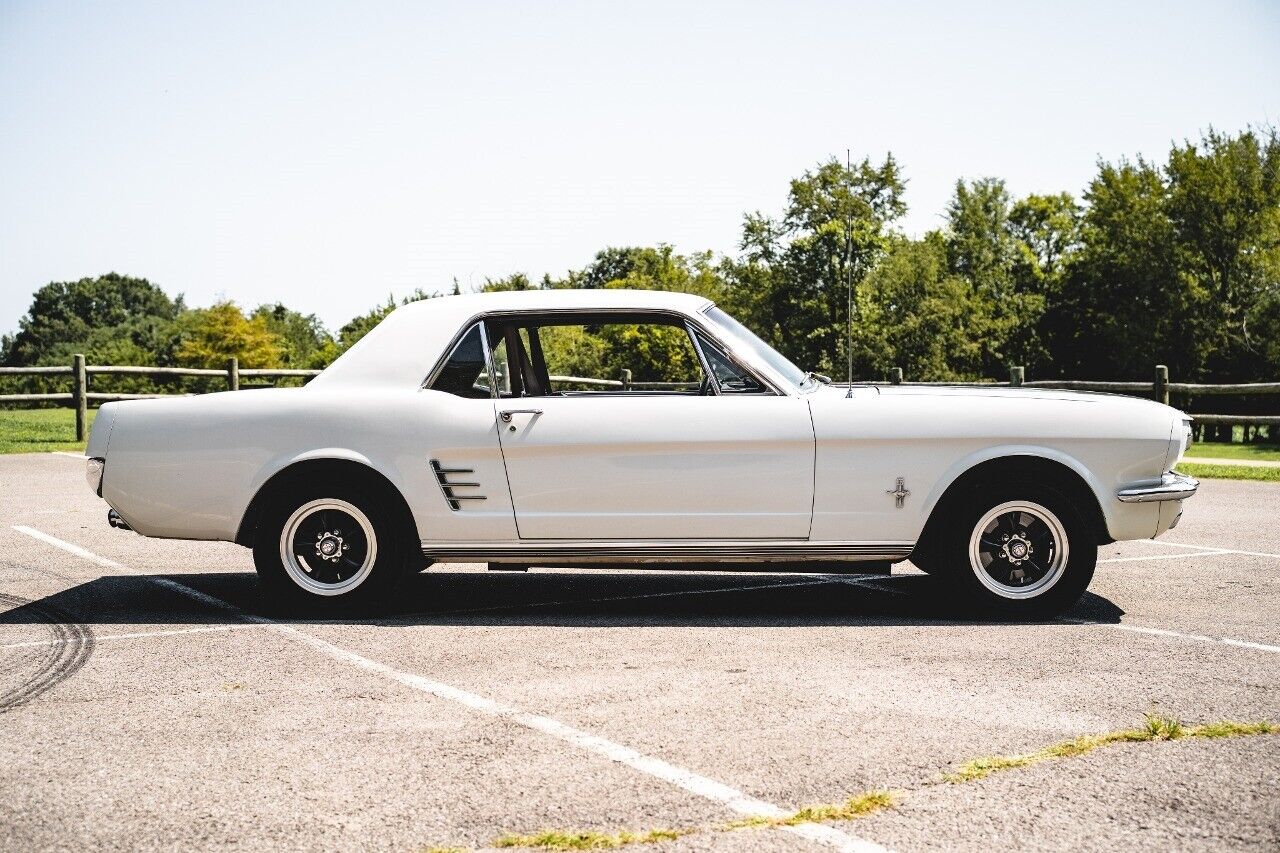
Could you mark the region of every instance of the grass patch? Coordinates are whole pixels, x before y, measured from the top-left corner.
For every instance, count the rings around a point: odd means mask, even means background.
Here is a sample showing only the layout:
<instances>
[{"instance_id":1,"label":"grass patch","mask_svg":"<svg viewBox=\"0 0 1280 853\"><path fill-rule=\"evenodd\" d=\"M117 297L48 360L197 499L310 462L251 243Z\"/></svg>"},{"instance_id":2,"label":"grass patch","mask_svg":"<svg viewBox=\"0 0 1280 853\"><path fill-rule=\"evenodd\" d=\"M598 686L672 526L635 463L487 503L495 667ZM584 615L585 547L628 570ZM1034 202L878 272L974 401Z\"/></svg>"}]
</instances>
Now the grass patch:
<instances>
[{"instance_id":1,"label":"grass patch","mask_svg":"<svg viewBox=\"0 0 1280 853\"><path fill-rule=\"evenodd\" d=\"M507 834L495 840L492 845L497 848L531 848L555 850L590 850L613 849L632 844L649 844L672 840L694 833L697 829L655 829L643 832L602 833L591 831L571 831L549 830L529 835Z\"/></svg>"},{"instance_id":2,"label":"grass patch","mask_svg":"<svg viewBox=\"0 0 1280 853\"><path fill-rule=\"evenodd\" d=\"M0 453L8 454L13 453L44 452L57 450L70 451L83 451L84 443L75 441L75 413L72 409L59 408L55 409L18 409L0 410ZM88 413L88 424L91 425L97 411L92 409Z\"/></svg>"},{"instance_id":3,"label":"grass patch","mask_svg":"<svg viewBox=\"0 0 1280 853\"><path fill-rule=\"evenodd\" d=\"M709 831L725 832L754 828L777 828L809 823L825 823L854 819L894 805L893 795L885 791L871 791L850 798L843 803L807 805L788 815L776 817L751 816L708 828L655 829L644 832L601 833L592 831L573 831L545 830L539 833L527 835L507 834L491 842L494 848L528 848L554 850L590 850L613 849L634 844L651 844Z\"/></svg>"},{"instance_id":4,"label":"grass patch","mask_svg":"<svg viewBox=\"0 0 1280 853\"><path fill-rule=\"evenodd\" d=\"M1280 461L1280 445L1273 444L1215 443L1203 442L1193 442L1186 452L1186 456L1228 459L1239 459L1269 461Z\"/></svg>"},{"instance_id":5,"label":"grass patch","mask_svg":"<svg viewBox=\"0 0 1280 853\"><path fill-rule=\"evenodd\" d=\"M1188 463L1184 461L1177 466L1178 471L1200 479L1254 480L1255 481L1280 482L1280 467L1256 467L1237 465L1203 464Z\"/></svg>"},{"instance_id":6,"label":"grass patch","mask_svg":"<svg viewBox=\"0 0 1280 853\"><path fill-rule=\"evenodd\" d=\"M754 816L733 821L723 825L719 828L724 831L746 828L784 827L807 823L822 823L851 820L894 805L893 795L886 791L871 791L852 797L840 804L816 804L804 806L790 815L779 817Z\"/></svg>"},{"instance_id":7,"label":"grass patch","mask_svg":"<svg viewBox=\"0 0 1280 853\"><path fill-rule=\"evenodd\" d=\"M1139 727L1095 735L1088 735L1055 744L1030 753L1005 756L989 756L975 759L963 764L953 772L944 774L943 779L954 784L978 780L997 772L1031 765L1051 760L1076 757L1111 744L1157 741L1168 741L1192 738L1219 738L1280 733L1280 727L1267 721L1241 722L1227 720L1188 727L1176 719L1156 714L1147 714Z\"/></svg>"}]
</instances>

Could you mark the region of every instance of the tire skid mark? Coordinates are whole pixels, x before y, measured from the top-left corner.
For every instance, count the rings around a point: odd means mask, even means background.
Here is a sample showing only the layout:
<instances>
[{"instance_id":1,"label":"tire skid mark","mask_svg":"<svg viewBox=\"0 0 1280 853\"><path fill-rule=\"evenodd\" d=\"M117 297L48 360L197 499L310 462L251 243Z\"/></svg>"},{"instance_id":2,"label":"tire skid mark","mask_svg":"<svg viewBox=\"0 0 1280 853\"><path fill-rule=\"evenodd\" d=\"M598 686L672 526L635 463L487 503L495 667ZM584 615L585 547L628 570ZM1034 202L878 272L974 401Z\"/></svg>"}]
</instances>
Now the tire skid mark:
<instances>
[{"instance_id":1,"label":"tire skid mark","mask_svg":"<svg viewBox=\"0 0 1280 853\"><path fill-rule=\"evenodd\" d=\"M0 656L0 676L20 675L19 683L11 687L0 687L0 714L13 710L39 697L76 673L91 658L95 645L94 635L89 627L75 621L67 614L56 608L13 595L0 593L0 605L9 608L23 607L40 616L52 636L51 642L43 647L32 647L17 653ZM21 677L24 672L32 673Z\"/></svg>"}]
</instances>

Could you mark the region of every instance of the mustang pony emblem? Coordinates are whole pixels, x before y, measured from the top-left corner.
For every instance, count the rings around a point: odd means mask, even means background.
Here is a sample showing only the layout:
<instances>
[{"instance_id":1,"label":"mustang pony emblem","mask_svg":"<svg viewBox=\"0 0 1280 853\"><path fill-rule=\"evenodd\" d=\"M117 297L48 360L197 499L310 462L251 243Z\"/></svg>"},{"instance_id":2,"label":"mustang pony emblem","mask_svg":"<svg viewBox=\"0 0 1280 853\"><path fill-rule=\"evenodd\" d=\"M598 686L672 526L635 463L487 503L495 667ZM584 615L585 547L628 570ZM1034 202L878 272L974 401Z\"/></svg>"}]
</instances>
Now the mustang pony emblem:
<instances>
[{"instance_id":1,"label":"mustang pony emblem","mask_svg":"<svg viewBox=\"0 0 1280 853\"><path fill-rule=\"evenodd\" d=\"M895 497L895 508L904 508L904 499L912 493L905 488L905 481L903 477L897 477L895 488L890 490L886 490L886 493Z\"/></svg>"}]
</instances>

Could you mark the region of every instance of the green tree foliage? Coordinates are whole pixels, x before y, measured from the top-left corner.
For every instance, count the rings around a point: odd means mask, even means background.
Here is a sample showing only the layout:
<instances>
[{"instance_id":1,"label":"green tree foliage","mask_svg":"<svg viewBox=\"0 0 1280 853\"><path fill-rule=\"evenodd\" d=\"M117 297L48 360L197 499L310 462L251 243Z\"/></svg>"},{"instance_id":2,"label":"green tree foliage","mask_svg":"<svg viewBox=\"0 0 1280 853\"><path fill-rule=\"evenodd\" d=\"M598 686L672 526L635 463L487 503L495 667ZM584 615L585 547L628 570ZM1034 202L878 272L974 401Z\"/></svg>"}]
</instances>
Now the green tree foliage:
<instances>
[{"instance_id":1,"label":"green tree foliage","mask_svg":"<svg viewBox=\"0 0 1280 853\"><path fill-rule=\"evenodd\" d=\"M282 339L272 331L265 316L261 313L248 318L233 302L221 302L210 307L186 312L178 320L178 340L175 352L175 361L181 366L205 368L223 368L231 357L237 358L241 367L250 368L281 367L285 348Z\"/></svg>"},{"instance_id":2,"label":"green tree foliage","mask_svg":"<svg viewBox=\"0 0 1280 853\"><path fill-rule=\"evenodd\" d=\"M313 314L305 315L277 303L273 305L263 305L254 310L249 318L251 322L261 319L265 326L280 342L282 366L293 368L306 368L312 365L333 339L320 320Z\"/></svg>"},{"instance_id":3,"label":"green tree foliage","mask_svg":"<svg viewBox=\"0 0 1280 853\"><path fill-rule=\"evenodd\" d=\"M878 163L826 161L790 182L785 207L777 216L754 212L743 217L739 252L733 257L678 252L670 245L605 247L581 269L534 280L522 272L484 281L483 291L622 287L697 293L718 302L802 367L843 376L847 280L854 281L854 356L857 377L876 378L899 365L911 379L1003 378L1009 364L1026 364L1034 376L1144 380L1159 361L1181 380L1266 381L1280 377L1280 142L1273 128L1226 134L1214 130L1172 147L1164 163L1142 159L1102 163L1078 200L1067 193L1014 196L998 177L957 182L942 229L912 240L895 229L905 210L903 177L892 155ZM0 340L0 362L10 365L65 364L79 351L96 363L221 366L233 354L247 366L323 367L351 347L398 305L435 295L419 290L405 299L390 298L330 334L317 319L279 304L259 306L247 317L231 303L191 311L149 281L113 274L72 282L53 282L38 290L17 334ZM638 382L685 372L676 337L648 333L642 341L620 326L550 332L544 347L565 372L604 377L629 368ZM127 391L147 379L102 379L94 384Z\"/></svg>"},{"instance_id":4,"label":"green tree foliage","mask_svg":"<svg viewBox=\"0 0 1280 853\"><path fill-rule=\"evenodd\" d=\"M833 158L792 181L786 211L779 220L758 212L744 216L740 258L726 263L723 269L729 283L729 306L762 336L803 366L833 373L843 362L844 346L839 320L847 316L847 284L851 280L856 291L890 246L892 239L891 225L907 211L902 196L906 186L896 162L890 155L879 166L865 159L849 168ZM854 301L855 323L862 300L859 294Z\"/></svg>"},{"instance_id":5,"label":"green tree foliage","mask_svg":"<svg viewBox=\"0 0 1280 853\"><path fill-rule=\"evenodd\" d=\"M145 279L111 273L94 278L86 278L73 282L52 282L37 290L26 316L21 319L19 333L0 342L0 363L10 366L50 364L69 364L74 353L85 353L91 363L156 364L156 354L162 351L171 333L172 322L183 309L182 296L172 300L158 287Z\"/></svg>"}]
</instances>

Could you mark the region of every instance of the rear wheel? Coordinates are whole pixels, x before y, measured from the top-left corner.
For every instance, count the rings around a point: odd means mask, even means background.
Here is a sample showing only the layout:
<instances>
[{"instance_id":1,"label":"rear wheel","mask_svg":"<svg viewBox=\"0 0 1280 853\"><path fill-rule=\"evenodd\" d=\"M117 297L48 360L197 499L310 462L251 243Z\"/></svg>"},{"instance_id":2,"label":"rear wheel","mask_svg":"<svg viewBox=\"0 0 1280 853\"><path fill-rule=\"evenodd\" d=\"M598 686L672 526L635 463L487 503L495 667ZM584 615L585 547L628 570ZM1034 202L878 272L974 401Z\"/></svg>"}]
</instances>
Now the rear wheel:
<instances>
[{"instance_id":1,"label":"rear wheel","mask_svg":"<svg viewBox=\"0 0 1280 853\"><path fill-rule=\"evenodd\" d=\"M407 571L409 554L403 537L395 528L388 503L373 492L309 482L277 498L265 512L253 547L255 564L265 591L276 601L315 610L335 610L354 605L366 605L386 597Z\"/></svg>"},{"instance_id":2,"label":"rear wheel","mask_svg":"<svg viewBox=\"0 0 1280 853\"><path fill-rule=\"evenodd\" d=\"M931 549L930 572L943 577L983 610L1009 616L1037 618L1056 615L1073 605L1087 588L1096 566L1097 547L1079 511L1057 489L1037 483L989 484L976 489L948 525L936 549Z\"/></svg>"}]
</instances>

